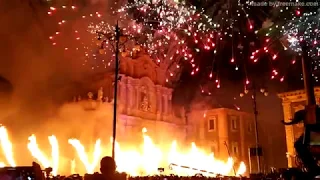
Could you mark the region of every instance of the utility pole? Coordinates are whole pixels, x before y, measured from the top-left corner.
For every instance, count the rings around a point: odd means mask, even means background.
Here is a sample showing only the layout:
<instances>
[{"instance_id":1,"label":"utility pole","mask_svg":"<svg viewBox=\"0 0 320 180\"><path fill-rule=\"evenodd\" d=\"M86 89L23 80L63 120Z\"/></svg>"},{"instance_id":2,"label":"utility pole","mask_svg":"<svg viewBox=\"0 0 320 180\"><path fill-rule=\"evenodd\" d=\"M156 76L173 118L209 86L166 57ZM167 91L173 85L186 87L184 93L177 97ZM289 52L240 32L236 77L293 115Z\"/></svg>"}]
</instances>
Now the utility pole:
<instances>
[{"instance_id":1,"label":"utility pole","mask_svg":"<svg viewBox=\"0 0 320 180\"><path fill-rule=\"evenodd\" d=\"M256 157L257 163L257 167L258 173L261 173L261 162L260 155L262 152L262 150L259 144L259 137L258 122L258 118L257 99L257 87L255 82L253 79L252 85L249 87L251 88L245 87L245 91L244 93L240 93L240 97L243 97L244 95L249 93L249 88L252 92L251 96L253 105L254 121L255 140L255 145L254 149L253 148L250 148L254 150L254 153ZM261 88L260 91L264 96L268 96L268 92L263 88ZM251 150L250 150L249 154L251 154Z\"/></svg>"},{"instance_id":2,"label":"utility pole","mask_svg":"<svg viewBox=\"0 0 320 180\"><path fill-rule=\"evenodd\" d=\"M115 49L115 70L114 87L114 100L113 117L113 127L112 152L112 158L115 159L115 146L116 138L117 120L117 94L118 88L119 64L119 49L120 33L120 29L117 21L115 29L115 38L116 42Z\"/></svg>"},{"instance_id":3,"label":"utility pole","mask_svg":"<svg viewBox=\"0 0 320 180\"><path fill-rule=\"evenodd\" d=\"M128 36L127 35L123 35L120 29L118 21L117 20L115 28L115 31L111 33L97 32L98 36L99 44L101 44L100 49L100 53L103 54L104 52L104 48L108 40L109 41L115 42L115 43L113 47L115 51L115 61L114 82L114 93L113 116L113 120L112 139L112 158L115 159L115 144L116 140L117 122L117 107L118 93L118 89L119 73L119 65L120 61L119 56L120 50L120 46L124 45L127 41L128 40Z\"/></svg>"},{"instance_id":4,"label":"utility pole","mask_svg":"<svg viewBox=\"0 0 320 180\"><path fill-rule=\"evenodd\" d=\"M253 102L254 120L255 128L255 135L256 149L255 147L256 153L257 163L258 173L261 173L260 155L259 152L259 142L258 125L258 113L257 108L256 95L257 97L256 90L256 85L254 81L253 82L252 88L253 90L252 98Z\"/></svg>"},{"instance_id":5,"label":"utility pole","mask_svg":"<svg viewBox=\"0 0 320 180\"><path fill-rule=\"evenodd\" d=\"M308 55L308 48L305 41L303 41L300 43L302 50L302 65L304 84L304 88L305 90L307 103L305 108L307 113L307 116L305 120L305 124L316 124L316 111L315 113L316 107L316 101L314 91L314 86L312 78L312 68L311 59Z\"/></svg>"}]
</instances>

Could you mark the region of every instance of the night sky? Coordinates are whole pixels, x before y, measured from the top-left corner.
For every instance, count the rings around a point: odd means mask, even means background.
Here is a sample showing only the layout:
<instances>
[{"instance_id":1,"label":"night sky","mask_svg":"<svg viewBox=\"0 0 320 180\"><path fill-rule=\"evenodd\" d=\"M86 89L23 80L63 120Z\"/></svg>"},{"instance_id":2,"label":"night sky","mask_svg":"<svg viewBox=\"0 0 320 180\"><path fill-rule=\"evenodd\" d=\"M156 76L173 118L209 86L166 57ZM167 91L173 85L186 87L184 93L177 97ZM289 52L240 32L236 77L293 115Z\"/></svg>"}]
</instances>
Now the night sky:
<instances>
[{"instance_id":1,"label":"night sky","mask_svg":"<svg viewBox=\"0 0 320 180\"><path fill-rule=\"evenodd\" d=\"M0 1L0 37L1 41L0 46L1 57L0 64L0 92L1 108L0 112L1 122L17 129L22 129L21 125L25 125L41 123L50 117L54 116L56 109L73 95L77 93L82 94L88 90L86 87L90 82L92 71L79 63L81 57L76 54L67 54L62 51L52 48L47 37L55 30L46 15L46 5L34 0L25 1L11 0L9 1ZM283 118L281 100L277 97L277 93L302 88L302 82L300 78L300 64L287 70L287 81L282 83L270 81L270 71L262 60L260 64L253 66L248 65L249 75L254 78L258 87L263 87L268 90L269 96L258 95L257 99L259 115L259 125L262 145L269 150L266 154L268 166L286 167L286 160L285 156L286 148L284 132L284 127L280 122ZM192 103L205 102L205 106L234 108L238 106L244 111L253 112L250 96L239 98L239 93L243 91L243 74L235 71L227 64L220 63L221 88L217 89L213 82L208 81L206 70L192 77L188 69L183 73L180 81L176 84L174 94L174 103L192 110ZM87 5L81 10L86 11L91 8L97 8L100 1L94 0L90 2L78 1ZM229 59L228 47L218 53L220 59ZM103 5L98 7L103 11L107 11L108 2L103 0ZM209 52L197 58L214 58ZM211 96L201 93L201 87L207 92L211 92ZM206 69L208 64L204 61L202 69ZM77 26L77 19L73 25ZM287 69L284 63L283 69ZM32 128L38 128L34 124Z\"/></svg>"}]
</instances>

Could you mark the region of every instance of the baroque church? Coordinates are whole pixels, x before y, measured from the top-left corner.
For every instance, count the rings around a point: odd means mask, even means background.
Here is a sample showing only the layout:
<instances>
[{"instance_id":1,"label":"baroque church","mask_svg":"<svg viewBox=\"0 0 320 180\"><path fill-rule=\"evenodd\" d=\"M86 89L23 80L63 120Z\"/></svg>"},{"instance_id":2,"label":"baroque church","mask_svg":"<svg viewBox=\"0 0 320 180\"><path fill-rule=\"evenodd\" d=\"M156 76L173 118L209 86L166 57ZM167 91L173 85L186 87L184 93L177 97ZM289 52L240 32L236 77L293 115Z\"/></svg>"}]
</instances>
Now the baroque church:
<instances>
[{"instance_id":1,"label":"baroque church","mask_svg":"<svg viewBox=\"0 0 320 180\"><path fill-rule=\"evenodd\" d=\"M120 60L120 79L118 84L117 129L117 140L121 142L131 142L135 138L141 136L141 130L145 127L148 131L156 143L166 142L172 142L172 140L184 141L187 140L187 125L185 117L185 112L183 108L174 108L172 104L172 97L173 89L166 87L166 72L165 67L157 65L145 52L139 50L132 53L125 52L121 53ZM86 95L74 97L74 103L80 104L88 111L94 111L98 108L102 111L106 111L106 117L96 122L98 127L104 126L111 136L113 117L113 103L114 73L103 75L103 82L100 89L95 92L90 92ZM104 133L98 132L99 136L104 136Z\"/></svg>"}]
</instances>

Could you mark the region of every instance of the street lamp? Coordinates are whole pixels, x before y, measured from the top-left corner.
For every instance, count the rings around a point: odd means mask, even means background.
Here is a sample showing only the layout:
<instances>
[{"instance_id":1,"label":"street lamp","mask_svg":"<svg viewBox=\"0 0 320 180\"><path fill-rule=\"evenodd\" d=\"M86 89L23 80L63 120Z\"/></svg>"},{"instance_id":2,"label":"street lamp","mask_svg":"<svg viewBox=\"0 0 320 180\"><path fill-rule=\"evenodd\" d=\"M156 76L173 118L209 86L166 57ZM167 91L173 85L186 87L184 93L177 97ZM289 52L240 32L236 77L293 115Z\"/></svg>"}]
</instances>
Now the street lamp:
<instances>
[{"instance_id":1,"label":"street lamp","mask_svg":"<svg viewBox=\"0 0 320 180\"><path fill-rule=\"evenodd\" d=\"M240 93L240 97L243 97L244 95L249 93L249 90L253 91L252 92L251 99L252 97L253 105L254 116L255 132L255 136L256 146L255 151L257 159L258 173L262 172L261 171L260 157L259 152L260 147L259 146L259 142L258 125L258 116L257 103L256 99L258 90L254 81L253 82L251 87L245 87L244 93ZM266 89L264 88L260 88L260 94L261 92L264 96L268 96L268 93Z\"/></svg>"},{"instance_id":2,"label":"street lamp","mask_svg":"<svg viewBox=\"0 0 320 180\"><path fill-rule=\"evenodd\" d=\"M128 36L121 33L118 22L118 20L115 27L115 33L111 33L97 32L98 36L98 45L100 45L99 53L104 55L104 49L107 42L108 41L113 41L115 42L115 46L113 46L115 50L115 69L114 88L114 98L113 117L113 133L112 138L113 136L112 143L112 158L115 159L115 146L116 138L117 118L117 93L118 89L119 71L119 60L120 46L123 46L126 42L128 40Z\"/></svg>"}]
</instances>

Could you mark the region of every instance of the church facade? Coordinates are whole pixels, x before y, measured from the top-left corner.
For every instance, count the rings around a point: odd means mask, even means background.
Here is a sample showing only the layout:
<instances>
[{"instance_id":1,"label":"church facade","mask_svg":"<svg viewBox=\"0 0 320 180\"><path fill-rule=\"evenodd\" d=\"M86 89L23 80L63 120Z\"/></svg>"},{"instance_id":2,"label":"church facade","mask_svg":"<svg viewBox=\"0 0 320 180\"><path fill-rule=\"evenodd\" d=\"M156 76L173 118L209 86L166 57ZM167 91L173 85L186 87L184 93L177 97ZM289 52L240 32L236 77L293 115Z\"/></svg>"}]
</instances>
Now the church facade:
<instances>
[{"instance_id":1,"label":"church facade","mask_svg":"<svg viewBox=\"0 0 320 180\"><path fill-rule=\"evenodd\" d=\"M130 138L135 138L141 136L141 129L146 128L154 141L157 143L176 140L181 141L187 139L187 125L183 108L174 108L172 105L172 96L173 90L166 86L165 67L162 65L157 65L149 56L144 53L134 57L130 56L126 53L122 53L120 64L120 79L118 83L117 116L117 141L134 141ZM87 96L75 97L74 101L81 104L86 110L98 110L107 112L104 118L97 122L98 126L103 126L111 132L113 119L113 91L114 85L113 81L114 77L113 73L104 75L102 84L98 84L101 88L95 92L89 92ZM103 136L99 132L97 136Z\"/></svg>"}]
</instances>

